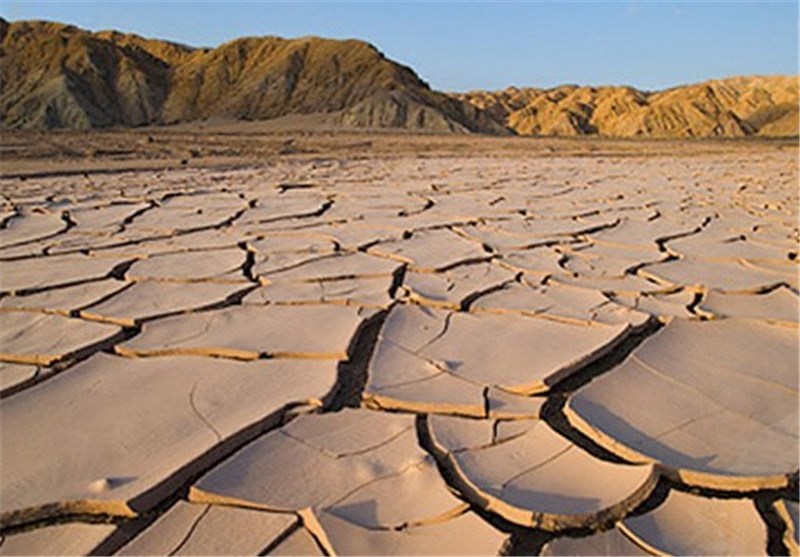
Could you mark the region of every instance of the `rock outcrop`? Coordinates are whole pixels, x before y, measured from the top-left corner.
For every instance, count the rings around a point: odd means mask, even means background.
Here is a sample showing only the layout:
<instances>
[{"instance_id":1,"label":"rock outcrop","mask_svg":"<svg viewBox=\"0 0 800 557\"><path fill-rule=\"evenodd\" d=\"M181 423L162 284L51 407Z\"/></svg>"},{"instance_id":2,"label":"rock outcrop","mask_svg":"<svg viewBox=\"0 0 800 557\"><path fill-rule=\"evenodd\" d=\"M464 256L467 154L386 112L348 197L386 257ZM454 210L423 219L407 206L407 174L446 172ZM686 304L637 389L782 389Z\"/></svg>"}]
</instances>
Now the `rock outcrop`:
<instances>
[{"instance_id":1,"label":"rock outcrop","mask_svg":"<svg viewBox=\"0 0 800 557\"><path fill-rule=\"evenodd\" d=\"M388 128L414 131L562 136L595 135L610 137L687 138L691 137L798 136L799 86L797 76L737 77L652 92L617 86L591 87L565 85L551 89L511 88L497 92L473 92L449 95L433 90L410 68L390 60L371 44L357 40L333 40L314 37L287 39L272 36L240 38L214 48L198 48L111 31L91 32L69 25L39 21L8 22L0 18L0 125L5 128L80 129L168 124L206 120L266 120L293 115L317 115L309 121L327 127Z\"/></svg>"},{"instance_id":2,"label":"rock outcrop","mask_svg":"<svg viewBox=\"0 0 800 557\"><path fill-rule=\"evenodd\" d=\"M334 113L328 121L360 127L385 127L440 131L508 133L503 126L468 104L433 90L409 68L389 60L371 44L356 40L331 40L312 37L288 40L276 37L241 38L212 49L196 48L109 31L93 33L72 26L40 21L0 22L1 45L0 108L4 128L86 128L178 123L205 119L264 120L292 114Z\"/></svg>"},{"instance_id":3,"label":"rock outcrop","mask_svg":"<svg viewBox=\"0 0 800 557\"><path fill-rule=\"evenodd\" d=\"M464 100L483 110L521 135L573 136L582 135L599 135L609 137L657 137L662 138L762 136L769 137L798 136L798 121L799 83L796 76L770 76L766 77L737 77L677 87L657 92L645 92L629 87L586 87L567 85L551 89L511 88L496 92L481 91L452 95L460 100Z\"/></svg>"}]
</instances>

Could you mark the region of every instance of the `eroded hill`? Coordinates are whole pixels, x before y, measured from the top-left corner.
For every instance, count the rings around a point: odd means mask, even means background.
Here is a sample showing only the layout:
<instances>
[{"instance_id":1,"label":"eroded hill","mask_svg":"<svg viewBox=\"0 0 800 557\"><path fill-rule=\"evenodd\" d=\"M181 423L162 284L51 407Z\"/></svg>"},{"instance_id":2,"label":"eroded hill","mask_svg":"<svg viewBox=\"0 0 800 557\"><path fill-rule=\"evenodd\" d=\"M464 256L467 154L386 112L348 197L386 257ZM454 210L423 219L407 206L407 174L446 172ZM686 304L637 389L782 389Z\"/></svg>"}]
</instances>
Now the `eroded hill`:
<instances>
[{"instance_id":1,"label":"eroded hill","mask_svg":"<svg viewBox=\"0 0 800 557\"><path fill-rule=\"evenodd\" d=\"M439 131L504 133L504 127L471 105L430 89L411 69L389 60L372 45L361 41L306 38L289 40L276 37L241 38L212 49L196 48L109 31L91 33L72 26L39 21L0 22L2 49L0 56L0 110L5 128L84 128L172 123L216 118L223 119L262 120L293 114L327 114L327 121L361 127L390 127Z\"/></svg>"},{"instance_id":2,"label":"eroded hill","mask_svg":"<svg viewBox=\"0 0 800 557\"><path fill-rule=\"evenodd\" d=\"M798 132L798 78L789 76L737 77L672 88L657 92L645 92L629 87L586 87L567 85L551 89L511 88L496 92L481 91L453 95L485 111L521 135L571 136L584 135L600 135L610 137L697 137L796 136Z\"/></svg>"},{"instance_id":3,"label":"eroded hill","mask_svg":"<svg viewBox=\"0 0 800 557\"><path fill-rule=\"evenodd\" d=\"M39 21L10 22L0 19L0 126L31 129L124 127L212 120L264 120L301 115L305 126L403 129L417 131L561 136L596 135L610 137L731 137L754 136L781 137L798 135L798 77L738 77L646 93L630 87L586 87L567 85L551 89L511 88L496 92L473 92L449 95L432 90L413 70L386 58L377 48L360 40L333 40L314 37L287 39L272 36L241 38L213 48L198 48L111 31L89 32L70 25Z\"/></svg>"}]
</instances>

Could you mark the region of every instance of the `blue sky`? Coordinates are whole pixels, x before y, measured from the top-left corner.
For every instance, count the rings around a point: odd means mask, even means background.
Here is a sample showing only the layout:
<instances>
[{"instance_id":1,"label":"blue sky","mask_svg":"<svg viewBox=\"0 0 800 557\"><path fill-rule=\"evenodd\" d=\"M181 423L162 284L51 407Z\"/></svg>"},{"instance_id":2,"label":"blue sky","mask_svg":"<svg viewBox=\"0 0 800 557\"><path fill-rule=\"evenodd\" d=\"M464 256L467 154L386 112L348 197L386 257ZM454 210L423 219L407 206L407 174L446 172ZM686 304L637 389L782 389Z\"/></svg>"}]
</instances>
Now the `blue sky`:
<instances>
[{"instance_id":1,"label":"blue sky","mask_svg":"<svg viewBox=\"0 0 800 557\"><path fill-rule=\"evenodd\" d=\"M0 14L8 20L45 19L70 23L93 30L114 29L201 46L214 46L240 36L273 35L288 37L315 35L337 38L359 38L373 43L391 58L414 68L432 86L441 90L498 89L508 86L552 86L565 83L594 84L626 84L649 90L732 75L798 74L798 3L757 0L732 2L572 1L550 2L229 2L155 1L121 2L2 0Z\"/></svg>"}]
</instances>

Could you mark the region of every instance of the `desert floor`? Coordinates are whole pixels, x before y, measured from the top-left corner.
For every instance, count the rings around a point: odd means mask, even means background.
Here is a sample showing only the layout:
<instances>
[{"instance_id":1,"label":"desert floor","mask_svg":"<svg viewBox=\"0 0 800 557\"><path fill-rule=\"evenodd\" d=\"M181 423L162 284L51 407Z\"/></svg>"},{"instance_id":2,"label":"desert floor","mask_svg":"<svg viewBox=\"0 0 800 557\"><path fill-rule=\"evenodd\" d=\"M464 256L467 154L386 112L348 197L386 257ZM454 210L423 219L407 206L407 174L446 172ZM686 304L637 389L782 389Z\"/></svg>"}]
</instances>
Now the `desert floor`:
<instances>
[{"instance_id":1,"label":"desert floor","mask_svg":"<svg viewBox=\"0 0 800 557\"><path fill-rule=\"evenodd\" d=\"M798 553L798 163L796 142L659 142L465 138L379 134L297 133L252 125L80 133L2 135L0 253L1 554L386 555L498 554L599 555Z\"/></svg>"}]
</instances>

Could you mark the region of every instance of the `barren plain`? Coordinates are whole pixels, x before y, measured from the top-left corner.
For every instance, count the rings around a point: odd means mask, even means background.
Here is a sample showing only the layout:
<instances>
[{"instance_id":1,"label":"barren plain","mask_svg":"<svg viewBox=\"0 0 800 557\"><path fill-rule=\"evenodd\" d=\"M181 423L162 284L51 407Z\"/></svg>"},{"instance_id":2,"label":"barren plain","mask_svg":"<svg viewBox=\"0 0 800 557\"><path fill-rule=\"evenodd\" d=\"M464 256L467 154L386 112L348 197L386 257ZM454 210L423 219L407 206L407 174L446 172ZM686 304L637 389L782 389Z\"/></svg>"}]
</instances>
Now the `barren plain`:
<instances>
[{"instance_id":1,"label":"barren plain","mask_svg":"<svg viewBox=\"0 0 800 557\"><path fill-rule=\"evenodd\" d=\"M273 123L112 131L3 133L0 187L0 339L1 417L0 554L268 555L582 555L742 555L798 553L798 166L796 141L618 141L290 132Z\"/></svg>"}]
</instances>

